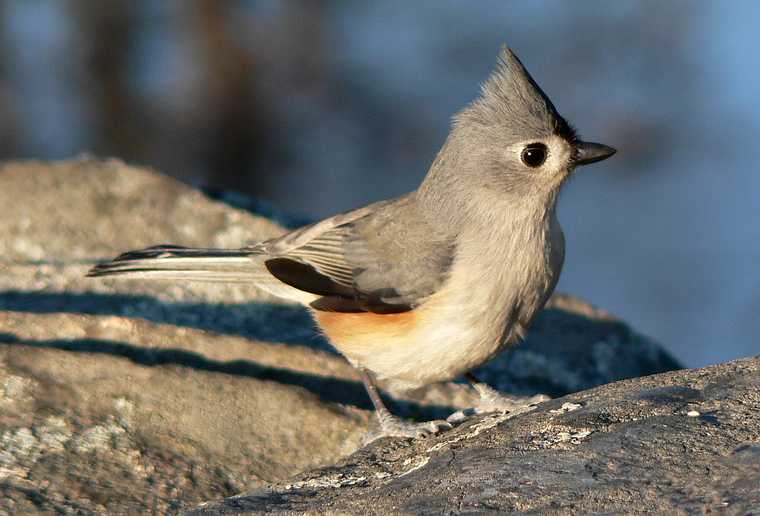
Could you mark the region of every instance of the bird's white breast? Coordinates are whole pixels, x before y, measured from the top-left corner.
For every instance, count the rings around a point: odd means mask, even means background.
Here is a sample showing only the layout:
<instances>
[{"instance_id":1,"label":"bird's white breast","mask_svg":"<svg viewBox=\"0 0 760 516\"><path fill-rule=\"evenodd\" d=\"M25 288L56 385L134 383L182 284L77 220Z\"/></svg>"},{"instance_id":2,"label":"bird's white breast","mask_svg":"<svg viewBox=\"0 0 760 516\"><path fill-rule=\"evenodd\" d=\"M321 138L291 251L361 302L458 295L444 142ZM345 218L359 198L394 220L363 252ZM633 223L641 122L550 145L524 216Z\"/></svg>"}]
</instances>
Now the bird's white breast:
<instances>
[{"instance_id":1,"label":"bird's white breast","mask_svg":"<svg viewBox=\"0 0 760 516\"><path fill-rule=\"evenodd\" d=\"M557 281L564 256L564 243L559 226L554 219L531 231L522 231L519 226L505 238L485 238L481 235L462 239L450 276L444 287L412 312L392 315L332 314L333 321L329 322L316 315L317 321L335 346L353 363L368 369L397 388L412 388L453 378L482 364L520 337L547 300Z\"/></svg>"}]
</instances>

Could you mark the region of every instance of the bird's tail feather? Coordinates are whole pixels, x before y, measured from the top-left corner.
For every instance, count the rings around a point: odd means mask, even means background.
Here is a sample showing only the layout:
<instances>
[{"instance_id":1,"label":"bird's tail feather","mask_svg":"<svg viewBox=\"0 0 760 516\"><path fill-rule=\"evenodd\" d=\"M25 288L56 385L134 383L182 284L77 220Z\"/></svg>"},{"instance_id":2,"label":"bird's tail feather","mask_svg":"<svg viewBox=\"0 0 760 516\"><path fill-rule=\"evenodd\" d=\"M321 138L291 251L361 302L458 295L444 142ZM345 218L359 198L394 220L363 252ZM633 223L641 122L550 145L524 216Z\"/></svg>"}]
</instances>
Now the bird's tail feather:
<instances>
[{"instance_id":1,"label":"bird's tail feather","mask_svg":"<svg viewBox=\"0 0 760 516\"><path fill-rule=\"evenodd\" d=\"M95 266L87 273L88 277L115 276L130 278L163 279L181 279L216 282L254 282L267 270L254 258L258 253L253 249L209 249L191 248L169 245L162 245L141 250L128 252L116 257L113 261Z\"/></svg>"}]
</instances>

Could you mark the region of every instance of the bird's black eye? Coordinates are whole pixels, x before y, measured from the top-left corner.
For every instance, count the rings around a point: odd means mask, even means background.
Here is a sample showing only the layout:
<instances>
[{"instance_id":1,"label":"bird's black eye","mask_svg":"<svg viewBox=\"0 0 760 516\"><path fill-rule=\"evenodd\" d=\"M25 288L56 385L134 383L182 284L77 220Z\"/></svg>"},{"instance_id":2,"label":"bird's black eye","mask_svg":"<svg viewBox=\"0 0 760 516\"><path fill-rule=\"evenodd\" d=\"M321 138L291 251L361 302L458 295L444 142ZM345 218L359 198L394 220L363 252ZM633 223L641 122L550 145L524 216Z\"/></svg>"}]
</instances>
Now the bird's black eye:
<instances>
[{"instance_id":1,"label":"bird's black eye","mask_svg":"<svg viewBox=\"0 0 760 516\"><path fill-rule=\"evenodd\" d=\"M541 166L545 161L548 153L546 145L542 143L531 143L524 148L521 154L521 159L528 167L535 168Z\"/></svg>"}]
</instances>

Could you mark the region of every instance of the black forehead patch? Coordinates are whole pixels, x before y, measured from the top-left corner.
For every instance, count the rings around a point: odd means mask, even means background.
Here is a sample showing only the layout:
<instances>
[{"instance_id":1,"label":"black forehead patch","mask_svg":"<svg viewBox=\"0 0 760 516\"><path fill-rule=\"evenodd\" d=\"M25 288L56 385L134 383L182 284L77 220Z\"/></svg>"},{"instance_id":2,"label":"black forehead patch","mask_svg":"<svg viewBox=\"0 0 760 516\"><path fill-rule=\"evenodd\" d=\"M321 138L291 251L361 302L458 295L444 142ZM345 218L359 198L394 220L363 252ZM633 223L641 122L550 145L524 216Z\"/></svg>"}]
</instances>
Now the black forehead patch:
<instances>
[{"instance_id":1,"label":"black forehead patch","mask_svg":"<svg viewBox=\"0 0 760 516\"><path fill-rule=\"evenodd\" d=\"M578 141L578 135L574 127L566 121L563 117L558 114L555 115L554 130L554 134L566 140L568 143L573 144Z\"/></svg>"}]
</instances>

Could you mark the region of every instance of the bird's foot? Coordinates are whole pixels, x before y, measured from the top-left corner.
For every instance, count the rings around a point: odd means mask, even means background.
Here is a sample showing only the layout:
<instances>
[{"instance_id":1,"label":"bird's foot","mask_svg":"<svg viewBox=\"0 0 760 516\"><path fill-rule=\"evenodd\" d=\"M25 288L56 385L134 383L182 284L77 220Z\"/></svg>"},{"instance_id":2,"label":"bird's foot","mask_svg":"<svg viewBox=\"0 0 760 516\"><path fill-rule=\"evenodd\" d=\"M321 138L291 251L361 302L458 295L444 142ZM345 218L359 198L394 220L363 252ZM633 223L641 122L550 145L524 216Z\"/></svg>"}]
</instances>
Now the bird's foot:
<instances>
[{"instance_id":1,"label":"bird's foot","mask_svg":"<svg viewBox=\"0 0 760 516\"><path fill-rule=\"evenodd\" d=\"M369 433L364 440L364 444L368 444L382 437L393 437L410 438L414 439L437 434L441 432L452 428L452 424L443 420L436 420L419 423L405 420L389 414L386 414L379 418L380 428Z\"/></svg>"},{"instance_id":2,"label":"bird's foot","mask_svg":"<svg viewBox=\"0 0 760 516\"><path fill-rule=\"evenodd\" d=\"M497 391L486 384L479 383L474 385L480 395L480 400L476 406L468 409L458 411L450 415L447 419L448 422L453 424L460 423L473 415L500 412L508 413L511 417L516 415L534 410L539 403L552 399L544 394L540 394L529 397L517 397L506 395Z\"/></svg>"},{"instance_id":3,"label":"bird's foot","mask_svg":"<svg viewBox=\"0 0 760 516\"><path fill-rule=\"evenodd\" d=\"M481 398L476 408L482 413L502 411L513 413L519 413L535 409L537 404L550 400L549 396L542 394L526 397L510 396L499 392L489 387L486 393L481 392Z\"/></svg>"}]
</instances>

